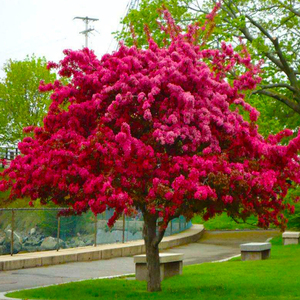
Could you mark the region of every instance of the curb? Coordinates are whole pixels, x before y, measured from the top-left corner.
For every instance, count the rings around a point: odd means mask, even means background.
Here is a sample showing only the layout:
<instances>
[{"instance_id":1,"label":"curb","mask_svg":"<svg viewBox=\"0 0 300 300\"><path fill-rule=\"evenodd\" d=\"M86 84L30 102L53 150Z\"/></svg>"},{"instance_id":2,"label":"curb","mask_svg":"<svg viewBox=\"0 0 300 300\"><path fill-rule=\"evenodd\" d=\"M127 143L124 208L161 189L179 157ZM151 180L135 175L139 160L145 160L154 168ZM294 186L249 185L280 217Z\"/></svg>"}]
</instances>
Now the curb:
<instances>
[{"instance_id":1,"label":"curb","mask_svg":"<svg viewBox=\"0 0 300 300\"><path fill-rule=\"evenodd\" d=\"M67 284L75 282L80 282L90 280L109 279L117 278L126 276L135 275L135 273L129 273L127 274L123 274L110 276L106 276L94 278L88 279L83 279L75 281L70 281L72 282L54 284L46 285L41 286L32 288L27 288L20 290L16 290L4 292L0 292L0 300L20 300L20 298L14 298L6 297L5 295L9 293L20 291L37 289L47 287L61 285Z\"/></svg>"}]
</instances>

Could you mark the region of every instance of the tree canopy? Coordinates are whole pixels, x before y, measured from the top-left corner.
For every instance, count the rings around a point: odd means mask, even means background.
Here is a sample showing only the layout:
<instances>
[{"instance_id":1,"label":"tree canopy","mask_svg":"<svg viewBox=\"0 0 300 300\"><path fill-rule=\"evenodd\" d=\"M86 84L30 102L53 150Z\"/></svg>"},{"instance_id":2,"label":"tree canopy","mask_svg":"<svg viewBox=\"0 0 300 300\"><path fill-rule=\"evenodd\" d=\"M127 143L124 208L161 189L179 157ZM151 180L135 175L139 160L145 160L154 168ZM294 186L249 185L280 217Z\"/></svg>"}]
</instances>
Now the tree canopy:
<instances>
[{"instance_id":1,"label":"tree canopy","mask_svg":"<svg viewBox=\"0 0 300 300\"><path fill-rule=\"evenodd\" d=\"M263 58L264 62L262 66L263 74L261 74L262 81L255 91L250 92L246 101L259 108L263 117L259 122L261 126L260 130L266 136L269 130L275 132L288 126L293 129L297 129L300 124L300 84L299 80L300 72L300 58L299 54L300 36L300 6L298 1L276 0L256 0L252 1L246 0L224 0L215 19L215 27L210 37L208 45L218 46L222 40L232 43L237 51L241 49L239 37L246 43L253 60L257 61ZM174 15L176 20L186 27L190 20L203 22L205 17L218 1L210 0L199 1L195 0L142 0L138 9L130 11L122 22L124 26L122 31L116 34L119 40L124 40L127 45L132 45L133 42L129 28L130 23L134 29L138 46L142 47L147 44L143 28L144 24L148 24L155 39L162 43L165 36L159 31L156 19L160 20L158 11L163 3Z\"/></svg>"},{"instance_id":2,"label":"tree canopy","mask_svg":"<svg viewBox=\"0 0 300 300\"><path fill-rule=\"evenodd\" d=\"M182 214L189 219L196 213L208 219L223 212L234 218L246 219L251 215L255 215L259 226L266 228L271 224L284 227L287 221L282 213L285 209L294 209L284 202L288 189L300 184L300 134L285 145L280 144L282 138L293 135L292 131L287 129L266 139L258 133L256 123L259 112L244 101L246 91L254 90L260 82L260 66L253 64L245 46L238 55L229 44L222 43L220 49L209 49L199 46L199 41L205 40L217 11L216 6L207 17L204 27L192 26L184 34L171 17L168 11L164 11L165 23L160 26L168 34L171 41L168 45L159 48L148 32L148 49L123 46L112 54L106 54L99 60L88 48L78 51L65 50L65 58L57 65L50 62L49 67L58 68L59 75L70 79L68 84L58 81L40 86L40 90L51 91L52 103L41 127L27 127L26 132L33 132L33 136L25 138L19 145L21 153L2 174L5 178L0 183L0 190L10 190L10 200L26 196L45 204L51 202L68 206L78 214L90 209L96 214L104 212L107 207L114 209L115 213L109 221L111 226L122 213L133 214L139 209L143 214L148 271L148 291L160 291L159 245L169 221ZM249 123L241 116L241 110L249 115ZM231 73L235 73L235 79L228 79Z\"/></svg>"},{"instance_id":3,"label":"tree canopy","mask_svg":"<svg viewBox=\"0 0 300 300\"><path fill-rule=\"evenodd\" d=\"M38 58L32 56L20 61L9 60L4 66L5 77L0 82L0 145L14 145L22 140L26 136L23 132L24 127L31 125L41 126L43 118L46 113L50 103L49 94L45 93L44 94L40 93L38 89L41 80L48 82L55 80L56 76L46 68L47 62L45 58Z\"/></svg>"}]
</instances>

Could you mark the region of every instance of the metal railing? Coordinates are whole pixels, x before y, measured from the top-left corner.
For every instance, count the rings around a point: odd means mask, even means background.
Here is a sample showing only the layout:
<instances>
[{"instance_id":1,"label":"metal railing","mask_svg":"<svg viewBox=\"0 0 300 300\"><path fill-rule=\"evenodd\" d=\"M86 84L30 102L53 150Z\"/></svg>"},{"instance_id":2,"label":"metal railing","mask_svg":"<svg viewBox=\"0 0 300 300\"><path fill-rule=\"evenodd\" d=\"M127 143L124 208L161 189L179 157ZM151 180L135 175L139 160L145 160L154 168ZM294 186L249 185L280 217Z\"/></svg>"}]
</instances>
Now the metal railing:
<instances>
[{"instance_id":1,"label":"metal railing","mask_svg":"<svg viewBox=\"0 0 300 300\"><path fill-rule=\"evenodd\" d=\"M10 147L0 147L0 160L6 159L6 163L3 162L3 160L0 164L0 167L5 168L5 165L7 168L10 164L10 161L14 159L16 156L20 154L19 150L18 148Z\"/></svg>"},{"instance_id":2,"label":"metal railing","mask_svg":"<svg viewBox=\"0 0 300 300\"><path fill-rule=\"evenodd\" d=\"M18 154L19 156L19 149L15 147L0 147L0 159L13 160Z\"/></svg>"},{"instance_id":3,"label":"metal railing","mask_svg":"<svg viewBox=\"0 0 300 300\"><path fill-rule=\"evenodd\" d=\"M90 212L81 215L67 216L58 216L58 212L63 208L0 208L0 254L8 254L12 255L16 253L37 251L54 250L58 251L62 248L70 248L88 246L96 246L102 244L106 244L120 242L124 242L142 239L143 218L140 212L135 217L128 217L124 215L117 221L111 229L107 225L107 221L113 215L113 210L107 210L105 213L95 216ZM171 221L165 233L165 237L182 231L190 227L192 222L187 222L183 216Z\"/></svg>"}]
</instances>

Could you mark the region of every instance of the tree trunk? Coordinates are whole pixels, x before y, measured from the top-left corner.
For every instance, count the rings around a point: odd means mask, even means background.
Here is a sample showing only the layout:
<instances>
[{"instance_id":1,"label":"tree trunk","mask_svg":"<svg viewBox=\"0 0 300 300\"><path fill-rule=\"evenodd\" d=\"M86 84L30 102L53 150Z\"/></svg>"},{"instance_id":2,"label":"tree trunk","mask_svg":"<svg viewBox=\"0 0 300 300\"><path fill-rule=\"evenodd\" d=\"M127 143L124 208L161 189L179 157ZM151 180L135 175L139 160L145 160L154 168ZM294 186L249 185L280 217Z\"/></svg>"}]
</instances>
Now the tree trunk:
<instances>
[{"instance_id":1,"label":"tree trunk","mask_svg":"<svg viewBox=\"0 0 300 300\"><path fill-rule=\"evenodd\" d=\"M160 263L159 260L159 250L158 246L160 241L156 233L156 223L157 217L153 216L144 216L144 224L143 233L145 242L146 250L147 269L148 273L147 276L147 290L150 292L161 291Z\"/></svg>"}]
</instances>

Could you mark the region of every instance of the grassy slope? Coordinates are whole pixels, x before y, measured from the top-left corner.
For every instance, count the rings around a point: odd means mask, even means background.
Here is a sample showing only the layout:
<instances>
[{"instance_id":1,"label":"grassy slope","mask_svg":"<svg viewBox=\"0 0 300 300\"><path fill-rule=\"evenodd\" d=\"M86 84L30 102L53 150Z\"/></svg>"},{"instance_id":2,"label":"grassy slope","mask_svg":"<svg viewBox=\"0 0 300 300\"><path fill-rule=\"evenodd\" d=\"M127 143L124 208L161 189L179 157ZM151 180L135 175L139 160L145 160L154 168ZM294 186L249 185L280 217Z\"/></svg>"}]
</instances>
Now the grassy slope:
<instances>
[{"instance_id":1,"label":"grassy slope","mask_svg":"<svg viewBox=\"0 0 300 300\"><path fill-rule=\"evenodd\" d=\"M249 218L247 223L243 223L241 224L237 223L232 219L226 215L226 212L212 219L205 221L199 216L195 216L192 220L192 224L203 224L206 230L233 230L254 229L258 229L259 227L250 224L255 224L258 220L253 216ZM286 215L289 220L287 225L287 229L292 230L300 230L300 203L296 203L296 213L293 215ZM269 226L272 228L275 226Z\"/></svg>"},{"instance_id":2,"label":"grassy slope","mask_svg":"<svg viewBox=\"0 0 300 300\"><path fill-rule=\"evenodd\" d=\"M224 230L249 229L257 229L258 227L254 225L249 225L252 223L255 223L255 219L254 217L249 219L248 223L250 223L250 224L243 223L241 224L237 223L232 219L225 214L227 213L224 213L214 218L207 221L205 221L199 216L195 216L192 221L193 224L204 224L205 229L210 230Z\"/></svg>"},{"instance_id":3,"label":"grassy slope","mask_svg":"<svg viewBox=\"0 0 300 300\"><path fill-rule=\"evenodd\" d=\"M300 245L282 246L280 239L275 239L272 248L271 258L264 261L251 261L243 262L237 259L228 262L220 263L206 263L198 265L185 267L183 271L183 276L177 276L163 281L163 292L150 294L146 292L146 286L145 282L137 282L133 280L120 279L100 280L91 280L78 283L71 283L62 285L39 289L30 290L12 293L8 296L17 298L69 300L70 299L85 300L128 299L132 300L153 299L169 300L180 299L199 299L203 300L207 299L211 300L218 299L227 300L261 299L265 300L284 299L300 299L299 279L300 259Z\"/></svg>"}]
</instances>

